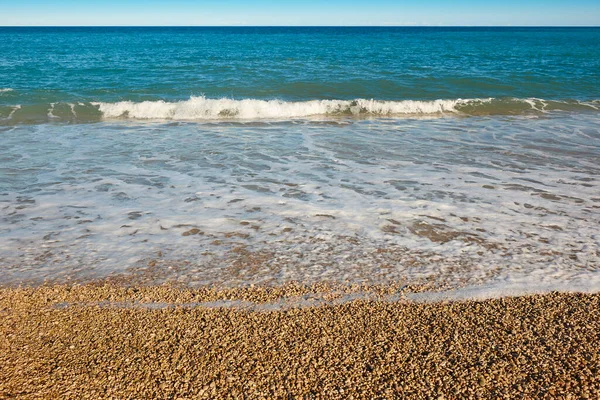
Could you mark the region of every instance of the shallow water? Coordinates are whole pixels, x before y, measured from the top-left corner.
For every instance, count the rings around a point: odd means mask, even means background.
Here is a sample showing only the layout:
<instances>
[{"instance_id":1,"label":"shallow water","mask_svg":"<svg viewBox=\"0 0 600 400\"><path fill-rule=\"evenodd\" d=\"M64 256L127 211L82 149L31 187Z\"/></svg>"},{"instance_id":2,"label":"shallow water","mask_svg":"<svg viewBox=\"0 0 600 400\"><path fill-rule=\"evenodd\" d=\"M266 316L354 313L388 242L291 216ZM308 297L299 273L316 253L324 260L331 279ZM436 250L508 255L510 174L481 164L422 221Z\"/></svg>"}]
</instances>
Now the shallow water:
<instances>
[{"instance_id":1,"label":"shallow water","mask_svg":"<svg viewBox=\"0 0 600 400\"><path fill-rule=\"evenodd\" d=\"M458 286L496 282L542 285L555 283L592 284L599 283L600 167L600 115L559 113L540 116L405 119L391 118L281 121L245 123L114 123L25 125L3 128L0 161L2 175L0 244L2 251L3 282L88 279L118 273L146 274L150 281L176 280L188 284L222 284L281 283L291 280L383 283L390 280Z\"/></svg>"}]
</instances>

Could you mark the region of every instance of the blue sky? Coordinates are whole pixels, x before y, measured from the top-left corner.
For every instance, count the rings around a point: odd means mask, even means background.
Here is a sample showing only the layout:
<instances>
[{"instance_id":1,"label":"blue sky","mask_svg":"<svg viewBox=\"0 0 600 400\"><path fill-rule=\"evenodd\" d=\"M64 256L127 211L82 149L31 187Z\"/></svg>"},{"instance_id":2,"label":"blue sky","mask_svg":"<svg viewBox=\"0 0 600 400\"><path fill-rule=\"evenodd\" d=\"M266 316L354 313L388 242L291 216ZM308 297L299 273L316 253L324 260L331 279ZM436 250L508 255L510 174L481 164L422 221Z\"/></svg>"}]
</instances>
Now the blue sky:
<instances>
[{"instance_id":1,"label":"blue sky","mask_svg":"<svg viewBox=\"0 0 600 400\"><path fill-rule=\"evenodd\" d=\"M371 0L328 0L324 1L304 0L285 1L259 0L250 1L231 0L92 0L0 0L0 26L25 25L245 25L417 25L451 25L513 25L578 25L600 26L600 0L574 0L570 1L540 0L509 0L501 1L467 0L442 1L436 0L409 1Z\"/></svg>"}]
</instances>

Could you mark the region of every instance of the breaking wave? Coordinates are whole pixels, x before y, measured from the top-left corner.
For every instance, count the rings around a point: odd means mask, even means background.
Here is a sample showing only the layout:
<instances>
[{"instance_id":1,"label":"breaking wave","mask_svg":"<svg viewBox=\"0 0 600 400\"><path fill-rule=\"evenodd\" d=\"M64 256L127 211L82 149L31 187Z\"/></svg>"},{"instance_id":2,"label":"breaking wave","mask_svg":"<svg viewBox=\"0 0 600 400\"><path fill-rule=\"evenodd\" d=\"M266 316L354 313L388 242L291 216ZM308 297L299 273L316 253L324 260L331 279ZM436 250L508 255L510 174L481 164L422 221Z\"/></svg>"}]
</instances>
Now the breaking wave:
<instances>
[{"instance_id":1,"label":"breaking wave","mask_svg":"<svg viewBox=\"0 0 600 400\"><path fill-rule=\"evenodd\" d=\"M277 100L255 100L209 99L202 97L193 97L186 101L168 103L163 101L134 103L130 102L106 103L96 103L105 118L126 117L133 119L171 119L175 120L232 119L281 119L300 118L325 115L333 116L340 115L356 116L369 115L379 116L392 115L426 115L456 112L458 106L469 100L402 101L383 101L359 99L350 101L344 100L315 100L300 102L288 102Z\"/></svg>"},{"instance_id":2,"label":"breaking wave","mask_svg":"<svg viewBox=\"0 0 600 400\"><path fill-rule=\"evenodd\" d=\"M222 120L286 120L319 117L399 117L444 116L518 115L539 114L556 111L575 112L600 111L600 100L585 101L569 100L547 100L532 98L522 99L512 98L498 99L494 98L482 99L444 99L430 101L414 100L387 101L370 99L342 100L314 100L293 102L278 100L265 100L249 99L237 100L225 98L213 99L202 97L192 97L187 100L168 102L163 100L138 102L128 101L113 102L57 103L20 106L0 106L0 122L4 123L69 122L91 122L116 119L137 120L211 121Z\"/></svg>"},{"instance_id":3,"label":"breaking wave","mask_svg":"<svg viewBox=\"0 0 600 400\"><path fill-rule=\"evenodd\" d=\"M159 101L103 103L94 103L106 118L189 120L242 119L281 119L302 118L316 116L421 116L448 114L478 115L485 114L518 114L530 111L540 112L565 109L584 108L599 110L600 103L560 102L535 99L465 99L420 101L416 100L386 101L361 99L353 100L315 100L299 102L288 102L277 100L258 100L208 99L204 97L193 97L186 101L174 102Z\"/></svg>"}]
</instances>

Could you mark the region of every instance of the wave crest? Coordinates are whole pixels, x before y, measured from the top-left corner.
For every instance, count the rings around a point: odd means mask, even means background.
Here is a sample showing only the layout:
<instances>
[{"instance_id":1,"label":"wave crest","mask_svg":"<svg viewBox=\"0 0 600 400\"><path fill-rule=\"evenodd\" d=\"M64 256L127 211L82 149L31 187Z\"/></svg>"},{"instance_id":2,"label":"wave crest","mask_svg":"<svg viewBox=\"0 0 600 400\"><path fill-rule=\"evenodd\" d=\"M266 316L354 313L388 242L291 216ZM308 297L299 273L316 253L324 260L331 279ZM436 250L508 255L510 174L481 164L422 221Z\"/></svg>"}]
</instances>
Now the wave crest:
<instances>
[{"instance_id":1,"label":"wave crest","mask_svg":"<svg viewBox=\"0 0 600 400\"><path fill-rule=\"evenodd\" d=\"M187 100L169 102L163 100L135 102L131 101L111 102L83 102L73 103L61 102L41 104L11 105L0 105L0 124L63 122L93 122L115 119L142 120L211 121L246 120L286 120L323 117L327 118L346 117L356 118L371 117L388 117L405 118L434 116L535 115L552 112L600 112L600 100L583 101L575 100L547 100L532 98L445 99L427 101L423 100L408 100L390 101L370 99L340 100L313 100L293 102L279 100L235 99L211 99L203 97L192 97Z\"/></svg>"},{"instance_id":2,"label":"wave crest","mask_svg":"<svg viewBox=\"0 0 600 400\"><path fill-rule=\"evenodd\" d=\"M94 103L106 118L155 119L190 120L241 119L282 119L299 118L323 115L373 116L398 115L428 115L457 112L457 106L475 101L487 101L485 100L445 100L423 101L410 100L398 101L384 101L360 99L350 101L346 100L314 100L299 102L289 102L278 100L263 100L247 99L241 100L225 99L210 99L203 97L193 97L188 100L176 102L154 101L135 102L127 101L112 103Z\"/></svg>"}]
</instances>

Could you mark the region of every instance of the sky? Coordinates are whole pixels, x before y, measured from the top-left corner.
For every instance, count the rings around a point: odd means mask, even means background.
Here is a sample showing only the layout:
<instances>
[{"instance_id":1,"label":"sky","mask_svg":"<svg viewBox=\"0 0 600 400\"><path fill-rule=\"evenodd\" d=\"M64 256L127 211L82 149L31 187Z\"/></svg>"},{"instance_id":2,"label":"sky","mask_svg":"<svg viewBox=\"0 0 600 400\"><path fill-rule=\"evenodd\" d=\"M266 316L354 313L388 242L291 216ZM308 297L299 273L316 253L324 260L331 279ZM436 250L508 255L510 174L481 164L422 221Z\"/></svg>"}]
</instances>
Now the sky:
<instances>
[{"instance_id":1,"label":"sky","mask_svg":"<svg viewBox=\"0 0 600 400\"><path fill-rule=\"evenodd\" d=\"M403 1L381 0L278 0L88 0L0 0L0 26L215 26L366 26L561 26L600 26L600 0L503 0L420 0Z\"/></svg>"}]
</instances>

